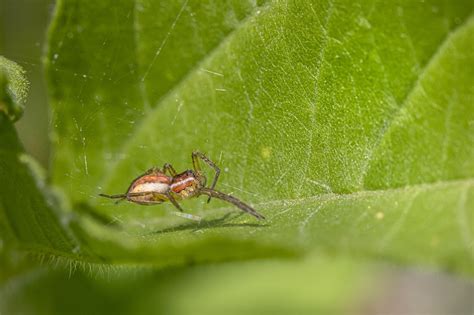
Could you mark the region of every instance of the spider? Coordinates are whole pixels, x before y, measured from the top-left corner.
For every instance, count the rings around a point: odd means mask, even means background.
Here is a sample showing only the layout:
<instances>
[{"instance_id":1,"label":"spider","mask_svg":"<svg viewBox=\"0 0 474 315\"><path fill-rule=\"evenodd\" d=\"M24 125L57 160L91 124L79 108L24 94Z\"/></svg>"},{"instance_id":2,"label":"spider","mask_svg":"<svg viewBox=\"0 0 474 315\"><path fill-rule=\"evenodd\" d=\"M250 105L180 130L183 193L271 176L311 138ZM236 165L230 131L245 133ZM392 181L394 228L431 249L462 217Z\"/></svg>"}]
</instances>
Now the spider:
<instances>
[{"instance_id":1,"label":"spider","mask_svg":"<svg viewBox=\"0 0 474 315\"><path fill-rule=\"evenodd\" d=\"M202 195L208 195L208 204L212 197L220 199L231 203L243 211L259 219L265 219L265 217L257 212L253 208L231 195L220 192L214 189L220 174L220 168L202 153L195 150L192 155L193 170L187 170L178 174L175 170L172 165L168 163L164 164L163 169L153 167L132 181L126 193L113 195L99 194L99 196L114 199L125 200L142 205L153 205L160 204L166 201L170 201L180 212L184 212L178 201ZM216 172L210 187L206 187L207 179L201 170L199 160L202 160Z\"/></svg>"}]
</instances>

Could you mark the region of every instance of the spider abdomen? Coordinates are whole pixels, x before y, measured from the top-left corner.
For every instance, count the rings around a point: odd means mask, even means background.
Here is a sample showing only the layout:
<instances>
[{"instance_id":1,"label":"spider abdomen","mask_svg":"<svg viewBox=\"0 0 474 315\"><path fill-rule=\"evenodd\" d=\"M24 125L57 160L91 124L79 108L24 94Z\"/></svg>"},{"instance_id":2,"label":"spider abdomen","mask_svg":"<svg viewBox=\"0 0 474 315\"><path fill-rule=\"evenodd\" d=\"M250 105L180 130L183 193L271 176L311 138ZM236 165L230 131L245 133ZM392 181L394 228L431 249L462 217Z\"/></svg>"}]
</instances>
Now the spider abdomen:
<instances>
[{"instance_id":1,"label":"spider abdomen","mask_svg":"<svg viewBox=\"0 0 474 315\"><path fill-rule=\"evenodd\" d=\"M130 186L127 193L128 197L126 198L131 201L142 204L153 204L160 203L169 199L165 196L169 191L172 178L158 171L154 171L154 172L146 174L134 180Z\"/></svg>"}]
</instances>

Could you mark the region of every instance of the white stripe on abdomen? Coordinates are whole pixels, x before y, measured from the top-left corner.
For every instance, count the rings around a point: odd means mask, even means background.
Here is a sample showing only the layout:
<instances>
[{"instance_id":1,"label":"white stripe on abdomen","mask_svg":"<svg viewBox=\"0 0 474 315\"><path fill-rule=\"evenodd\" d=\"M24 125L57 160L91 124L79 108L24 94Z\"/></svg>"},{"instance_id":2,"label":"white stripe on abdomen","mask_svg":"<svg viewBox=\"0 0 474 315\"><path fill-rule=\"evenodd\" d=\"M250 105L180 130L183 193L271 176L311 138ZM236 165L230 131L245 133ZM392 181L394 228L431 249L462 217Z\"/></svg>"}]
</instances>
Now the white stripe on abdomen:
<instances>
[{"instance_id":1,"label":"white stripe on abdomen","mask_svg":"<svg viewBox=\"0 0 474 315\"><path fill-rule=\"evenodd\" d=\"M163 194L164 194L168 191L170 186L168 184L162 183L146 183L135 186L132 190L131 193L152 192Z\"/></svg>"},{"instance_id":2,"label":"white stripe on abdomen","mask_svg":"<svg viewBox=\"0 0 474 315\"><path fill-rule=\"evenodd\" d=\"M172 184L170 187L172 189L176 187L184 184L191 181L193 181L196 179L193 177L189 177L185 179L178 182Z\"/></svg>"}]
</instances>

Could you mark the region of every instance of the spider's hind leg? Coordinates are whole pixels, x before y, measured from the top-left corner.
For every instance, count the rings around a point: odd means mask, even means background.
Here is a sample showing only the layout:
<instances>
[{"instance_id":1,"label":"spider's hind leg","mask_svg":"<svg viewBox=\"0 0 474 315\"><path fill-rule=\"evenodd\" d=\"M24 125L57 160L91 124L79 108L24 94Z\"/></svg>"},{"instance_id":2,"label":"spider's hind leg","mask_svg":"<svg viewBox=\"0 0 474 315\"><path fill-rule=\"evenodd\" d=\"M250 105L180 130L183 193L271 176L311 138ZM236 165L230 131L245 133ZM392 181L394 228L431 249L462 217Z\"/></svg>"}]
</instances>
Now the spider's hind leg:
<instances>
[{"instance_id":1,"label":"spider's hind leg","mask_svg":"<svg viewBox=\"0 0 474 315\"><path fill-rule=\"evenodd\" d=\"M109 195L100 193L99 196L111 199L119 199L113 204L117 204L121 202L122 201L127 199L127 194L125 194Z\"/></svg>"},{"instance_id":2,"label":"spider's hind leg","mask_svg":"<svg viewBox=\"0 0 474 315\"><path fill-rule=\"evenodd\" d=\"M127 197L127 194L121 194L111 195L100 193L99 196L111 199L123 199Z\"/></svg>"}]
</instances>

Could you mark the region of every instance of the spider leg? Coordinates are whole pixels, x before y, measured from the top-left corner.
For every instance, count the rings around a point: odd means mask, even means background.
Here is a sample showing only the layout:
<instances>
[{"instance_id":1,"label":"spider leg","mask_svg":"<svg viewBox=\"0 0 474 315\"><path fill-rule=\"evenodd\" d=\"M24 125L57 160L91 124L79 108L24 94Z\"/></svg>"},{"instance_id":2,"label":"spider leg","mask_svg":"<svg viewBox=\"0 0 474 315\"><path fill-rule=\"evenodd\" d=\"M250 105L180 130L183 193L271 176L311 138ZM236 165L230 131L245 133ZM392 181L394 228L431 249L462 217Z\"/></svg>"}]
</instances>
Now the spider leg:
<instances>
[{"instance_id":1,"label":"spider leg","mask_svg":"<svg viewBox=\"0 0 474 315\"><path fill-rule=\"evenodd\" d=\"M132 197L136 197L145 196L151 194L155 195L166 196L163 194L159 194L152 192L139 192L135 193L130 193L113 195L99 194L99 196L100 196L112 199L120 199L114 203L116 204L126 199L126 200L139 204L146 205L159 204L163 202L165 200L151 201L145 201L141 202L136 200L129 199Z\"/></svg>"},{"instance_id":2,"label":"spider leg","mask_svg":"<svg viewBox=\"0 0 474 315\"><path fill-rule=\"evenodd\" d=\"M243 211L255 217L260 220L266 219L265 218L265 217L259 213L257 211L247 204L236 198L231 195L207 188L203 187L205 188L201 188L200 193L208 196L212 196L222 200L230 203L234 205Z\"/></svg>"},{"instance_id":3,"label":"spider leg","mask_svg":"<svg viewBox=\"0 0 474 315\"><path fill-rule=\"evenodd\" d=\"M114 203L117 204L126 199L127 197L127 195L125 194L109 195L100 193L99 196L111 199L119 199Z\"/></svg>"},{"instance_id":4,"label":"spider leg","mask_svg":"<svg viewBox=\"0 0 474 315\"><path fill-rule=\"evenodd\" d=\"M169 191L165 194L166 196L169 200L180 212L184 212L183 210L176 200Z\"/></svg>"},{"instance_id":5,"label":"spider leg","mask_svg":"<svg viewBox=\"0 0 474 315\"><path fill-rule=\"evenodd\" d=\"M99 196L111 199L123 199L127 197L127 195L125 194L120 194L112 195L104 194L100 193Z\"/></svg>"},{"instance_id":6,"label":"spider leg","mask_svg":"<svg viewBox=\"0 0 474 315\"><path fill-rule=\"evenodd\" d=\"M136 197L145 196L151 194L154 196L163 196L163 194L160 194L153 191L146 191L142 192L130 193L126 194L127 199L128 198L132 197ZM160 203L162 202L161 200Z\"/></svg>"},{"instance_id":7,"label":"spider leg","mask_svg":"<svg viewBox=\"0 0 474 315\"><path fill-rule=\"evenodd\" d=\"M197 216L184 212L176 200L171 194L169 191L166 195L170 201L179 211L180 212L173 212L175 215L188 219L199 222L201 219L201 217Z\"/></svg>"},{"instance_id":8,"label":"spider leg","mask_svg":"<svg viewBox=\"0 0 474 315\"><path fill-rule=\"evenodd\" d=\"M212 183L210 187L208 187L212 190L214 189L218 180L220 173L220 169L218 166L202 153L198 151L194 151L193 153L192 151L192 156L193 166L195 170L199 172L201 171L199 162L198 158L202 160L212 168L214 169L215 173L215 175ZM212 196L210 194L207 201L208 204L210 201Z\"/></svg>"},{"instance_id":9,"label":"spider leg","mask_svg":"<svg viewBox=\"0 0 474 315\"><path fill-rule=\"evenodd\" d=\"M139 176L137 179L143 176L144 175L153 173L160 170L158 169L160 168L155 167L151 167L153 168L148 169L144 174Z\"/></svg>"},{"instance_id":10,"label":"spider leg","mask_svg":"<svg viewBox=\"0 0 474 315\"><path fill-rule=\"evenodd\" d=\"M169 174L173 177L177 175L177 173L173 166L171 164L167 163L165 163L163 167L163 171L166 175L167 170Z\"/></svg>"}]
</instances>

